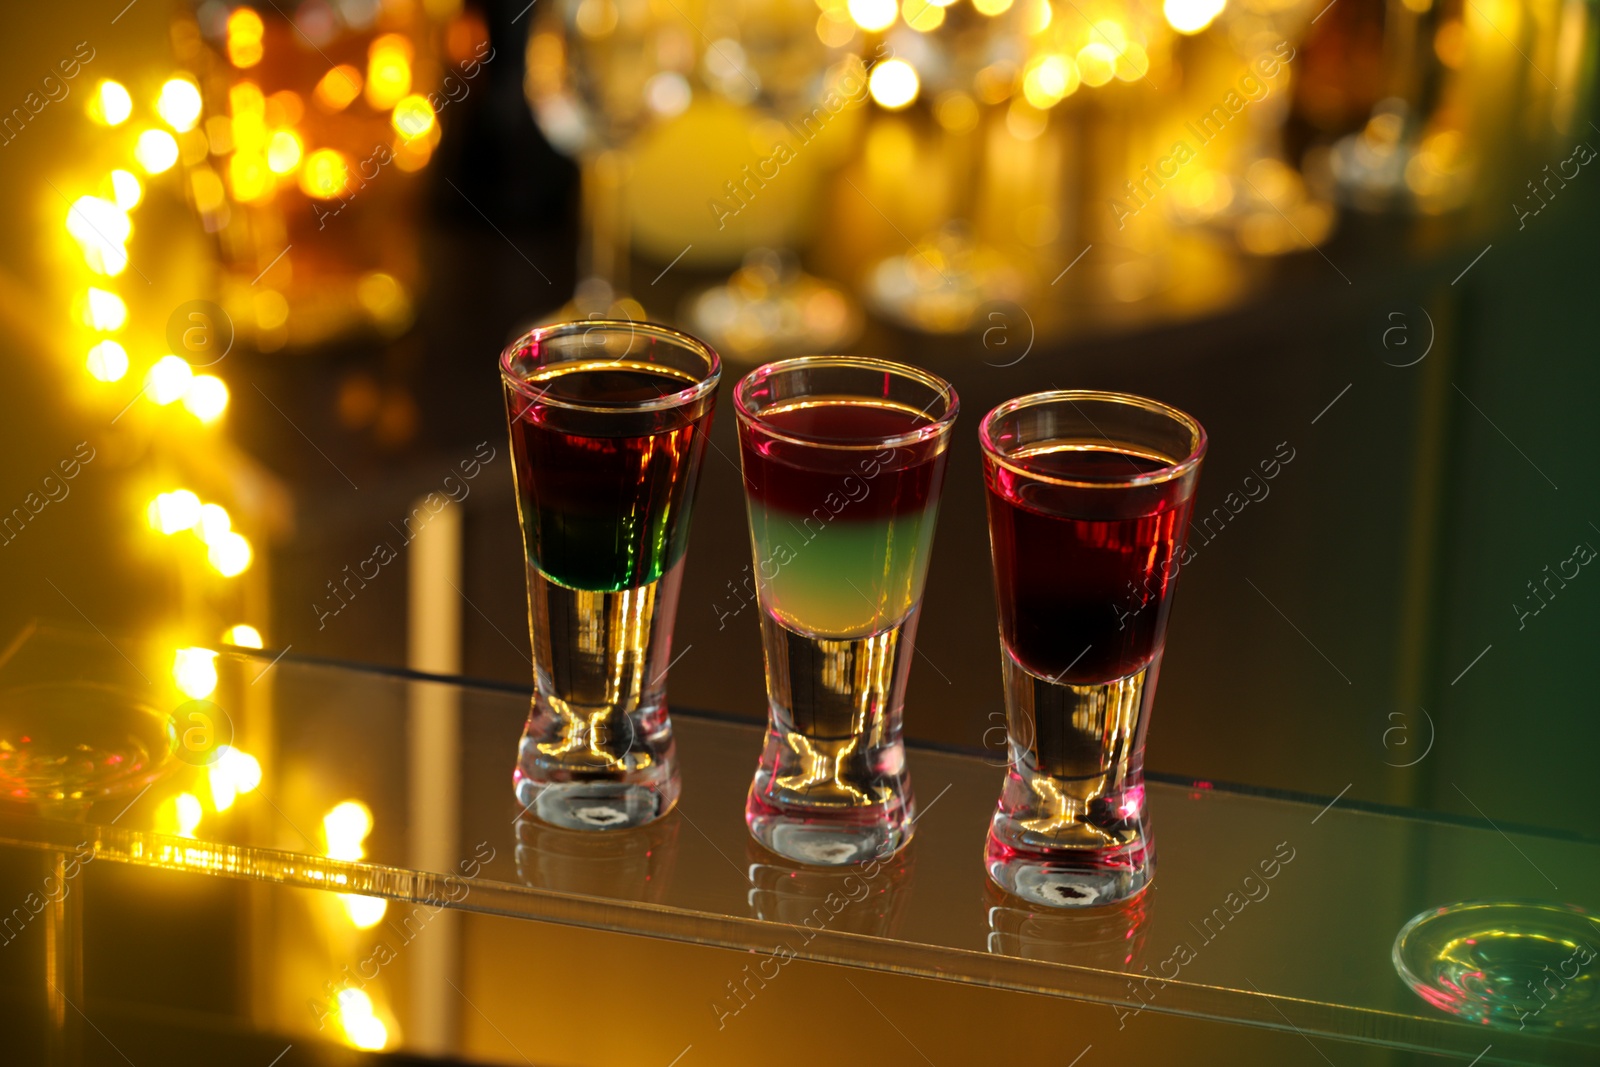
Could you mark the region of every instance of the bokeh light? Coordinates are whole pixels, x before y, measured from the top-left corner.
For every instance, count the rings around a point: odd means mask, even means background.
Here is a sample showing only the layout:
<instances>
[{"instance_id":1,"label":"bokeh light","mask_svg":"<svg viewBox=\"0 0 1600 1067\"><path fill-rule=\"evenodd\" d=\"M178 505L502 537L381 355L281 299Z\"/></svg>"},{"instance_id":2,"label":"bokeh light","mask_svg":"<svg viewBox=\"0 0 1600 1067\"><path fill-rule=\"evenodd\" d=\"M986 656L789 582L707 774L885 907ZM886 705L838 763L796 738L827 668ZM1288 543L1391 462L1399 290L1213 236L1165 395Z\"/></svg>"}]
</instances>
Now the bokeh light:
<instances>
[{"instance_id":1,"label":"bokeh light","mask_svg":"<svg viewBox=\"0 0 1600 1067\"><path fill-rule=\"evenodd\" d=\"M224 413L229 401L229 392L226 385L221 379L211 375L200 375L193 379L183 397L183 403L186 409L204 423L214 422Z\"/></svg>"},{"instance_id":2,"label":"bokeh light","mask_svg":"<svg viewBox=\"0 0 1600 1067\"><path fill-rule=\"evenodd\" d=\"M140 134L134 150L135 159L148 174L158 174L170 169L179 159L179 145L172 135L163 130L149 129Z\"/></svg>"},{"instance_id":3,"label":"bokeh light","mask_svg":"<svg viewBox=\"0 0 1600 1067\"><path fill-rule=\"evenodd\" d=\"M869 82L869 90L872 97L879 105L887 109L896 110L909 106L917 97L921 85L915 70L909 63L900 59L890 59L880 63L873 69Z\"/></svg>"},{"instance_id":4,"label":"bokeh light","mask_svg":"<svg viewBox=\"0 0 1600 1067\"><path fill-rule=\"evenodd\" d=\"M217 654L211 650L195 647L176 649L172 669L173 681L178 690L192 700L204 700L216 690L219 680L216 665Z\"/></svg>"},{"instance_id":5,"label":"bokeh light","mask_svg":"<svg viewBox=\"0 0 1600 1067\"><path fill-rule=\"evenodd\" d=\"M154 403L164 406L182 399L188 390L193 376L189 364L180 357L170 354L156 361L145 374L146 394Z\"/></svg>"},{"instance_id":6,"label":"bokeh light","mask_svg":"<svg viewBox=\"0 0 1600 1067\"><path fill-rule=\"evenodd\" d=\"M202 99L198 86L191 80L180 77L171 79L162 85L155 106L157 114L176 131L185 132L194 128L202 112Z\"/></svg>"},{"instance_id":7,"label":"bokeh light","mask_svg":"<svg viewBox=\"0 0 1600 1067\"><path fill-rule=\"evenodd\" d=\"M250 567L253 557L253 553L247 538L236 532L230 531L218 537L208 545L208 562L224 577L235 577Z\"/></svg>"},{"instance_id":8,"label":"bokeh light","mask_svg":"<svg viewBox=\"0 0 1600 1067\"><path fill-rule=\"evenodd\" d=\"M126 375L129 367L128 355L122 345L113 340L102 340L93 345L88 351L86 362L88 373L98 381L109 383L119 381Z\"/></svg>"},{"instance_id":9,"label":"bokeh light","mask_svg":"<svg viewBox=\"0 0 1600 1067\"><path fill-rule=\"evenodd\" d=\"M132 99L127 89L117 81L107 79L100 82L90 99L88 107L91 118L95 121L108 126L118 126L129 118L132 112Z\"/></svg>"},{"instance_id":10,"label":"bokeh light","mask_svg":"<svg viewBox=\"0 0 1600 1067\"><path fill-rule=\"evenodd\" d=\"M258 649L264 648L264 640L258 629L248 624L237 624L225 631L222 638L224 642L238 647Z\"/></svg>"}]
</instances>

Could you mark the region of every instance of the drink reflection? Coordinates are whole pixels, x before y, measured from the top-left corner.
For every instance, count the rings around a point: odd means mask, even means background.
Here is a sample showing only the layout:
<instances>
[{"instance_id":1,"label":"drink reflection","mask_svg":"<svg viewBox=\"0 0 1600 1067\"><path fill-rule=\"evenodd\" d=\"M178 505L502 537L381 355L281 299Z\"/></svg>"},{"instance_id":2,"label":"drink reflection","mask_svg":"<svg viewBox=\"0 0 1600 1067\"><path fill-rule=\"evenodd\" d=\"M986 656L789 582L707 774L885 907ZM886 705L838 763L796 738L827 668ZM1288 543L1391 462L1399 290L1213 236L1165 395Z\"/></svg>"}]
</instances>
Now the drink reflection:
<instances>
[{"instance_id":1,"label":"drink reflection","mask_svg":"<svg viewBox=\"0 0 1600 1067\"><path fill-rule=\"evenodd\" d=\"M526 814L515 820L517 840L515 856L518 879L529 887L592 897L613 898L659 903L665 898L674 864L680 819L675 814L642 827L601 834L556 828Z\"/></svg>"},{"instance_id":2,"label":"drink reflection","mask_svg":"<svg viewBox=\"0 0 1600 1067\"><path fill-rule=\"evenodd\" d=\"M1146 893L1115 905L1066 910L1043 906L1029 906L1026 901L1006 893L991 884L985 885L989 931L986 945L990 953L1042 961L1111 970L1131 969L1134 960L1142 956L1147 938L1153 895Z\"/></svg>"},{"instance_id":3,"label":"drink reflection","mask_svg":"<svg viewBox=\"0 0 1600 1067\"><path fill-rule=\"evenodd\" d=\"M909 852L893 858L875 859L861 865L842 869L804 866L783 860L751 841L747 846L747 874L752 884L747 897L752 911L760 919L804 927L806 942L824 930L887 937L896 935L904 913L914 868L914 856Z\"/></svg>"}]
</instances>

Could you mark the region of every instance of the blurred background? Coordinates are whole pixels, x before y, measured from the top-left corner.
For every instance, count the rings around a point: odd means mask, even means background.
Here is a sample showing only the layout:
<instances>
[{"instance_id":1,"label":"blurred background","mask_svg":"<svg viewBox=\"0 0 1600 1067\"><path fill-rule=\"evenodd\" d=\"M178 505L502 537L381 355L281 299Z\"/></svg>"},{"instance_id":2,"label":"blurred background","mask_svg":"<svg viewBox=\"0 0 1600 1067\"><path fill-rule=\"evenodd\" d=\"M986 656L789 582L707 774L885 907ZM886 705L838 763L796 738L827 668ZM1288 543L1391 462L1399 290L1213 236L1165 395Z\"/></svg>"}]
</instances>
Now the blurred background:
<instances>
[{"instance_id":1,"label":"blurred background","mask_svg":"<svg viewBox=\"0 0 1600 1067\"><path fill-rule=\"evenodd\" d=\"M322 0L108 2L65 18L42 4L10 11L0 53L0 340L5 463L0 466L0 639L39 619L170 644L177 689L190 694L184 650L225 641L332 660L432 668L515 684L529 680L526 601L495 356L519 332L555 317L647 316L710 338L727 362L679 609L672 704L760 720L765 713L757 618L743 589L749 558L728 388L750 366L800 351L857 351L921 364L954 382L962 401L905 715L911 738L998 754L1001 692L975 426L994 403L1041 388L1092 387L1142 392L1191 411L1212 435L1148 753L1154 771L1594 834L1600 802L1591 786L1600 722L1585 665L1599 634L1600 582L1584 573L1600 539L1600 481L1586 436L1600 379L1592 333L1597 211L1594 8L1580 0ZM417 525L447 507L460 518L458 647L418 647L419 603L402 558Z\"/></svg>"}]
</instances>

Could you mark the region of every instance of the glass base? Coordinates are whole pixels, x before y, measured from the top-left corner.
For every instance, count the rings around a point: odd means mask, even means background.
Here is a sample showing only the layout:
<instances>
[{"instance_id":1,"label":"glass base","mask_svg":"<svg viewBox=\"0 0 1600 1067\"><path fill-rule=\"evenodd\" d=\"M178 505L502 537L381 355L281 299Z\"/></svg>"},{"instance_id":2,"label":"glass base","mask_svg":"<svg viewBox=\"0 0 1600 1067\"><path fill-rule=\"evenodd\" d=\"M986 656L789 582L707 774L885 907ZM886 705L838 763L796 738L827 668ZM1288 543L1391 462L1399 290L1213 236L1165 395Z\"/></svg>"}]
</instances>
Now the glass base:
<instances>
[{"instance_id":1,"label":"glass base","mask_svg":"<svg viewBox=\"0 0 1600 1067\"><path fill-rule=\"evenodd\" d=\"M1143 776L1143 739L1160 656L1132 674L1102 683L1067 683L1031 674L1009 650L1002 651L1011 762L990 829L985 863L995 884L1031 902L1054 907L1100 906L1126 900L1143 891L1153 876L1153 854L1146 815Z\"/></svg>"},{"instance_id":2,"label":"glass base","mask_svg":"<svg viewBox=\"0 0 1600 1067\"><path fill-rule=\"evenodd\" d=\"M1147 833L1137 844L1119 850L1033 850L1011 846L1003 840L1005 816L997 813L986 842L985 863L991 880L1003 890L1031 903L1058 908L1098 907L1130 900L1146 890L1154 875L1154 847Z\"/></svg>"},{"instance_id":3,"label":"glass base","mask_svg":"<svg viewBox=\"0 0 1600 1067\"><path fill-rule=\"evenodd\" d=\"M821 638L791 630L764 611L762 623L768 674L770 717L763 752L747 801L746 822L754 839L773 852L796 862L817 866L844 866L889 858L910 840L915 809L901 736L899 702L914 637L916 612L898 625L871 636L856 638Z\"/></svg>"},{"instance_id":4,"label":"glass base","mask_svg":"<svg viewBox=\"0 0 1600 1067\"><path fill-rule=\"evenodd\" d=\"M905 846L911 838L914 802L904 773L887 804L870 808L839 804L819 804L816 796L795 793L776 784L790 764L777 750L793 750L798 734L769 727L766 751L747 800L746 821L753 839L769 850L794 862L814 866L840 866L855 865L888 858ZM835 750L820 757L825 761L850 760L852 755ZM825 747L823 742L807 741L805 746L814 754Z\"/></svg>"},{"instance_id":5,"label":"glass base","mask_svg":"<svg viewBox=\"0 0 1600 1067\"><path fill-rule=\"evenodd\" d=\"M576 830L624 829L650 823L672 810L680 791L675 745L665 697L665 676L671 657L671 630L683 572L681 558L654 584L611 592L583 591L562 586L532 566L528 571L536 685L513 776L515 795L526 811L551 825Z\"/></svg>"},{"instance_id":6,"label":"glass base","mask_svg":"<svg viewBox=\"0 0 1600 1067\"><path fill-rule=\"evenodd\" d=\"M676 803L680 790L675 759L658 767L666 773L657 781L625 782L610 781L543 783L519 774L516 791L518 799L527 811L546 823L563 829L595 831L633 828L653 822L668 813Z\"/></svg>"}]
</instances>

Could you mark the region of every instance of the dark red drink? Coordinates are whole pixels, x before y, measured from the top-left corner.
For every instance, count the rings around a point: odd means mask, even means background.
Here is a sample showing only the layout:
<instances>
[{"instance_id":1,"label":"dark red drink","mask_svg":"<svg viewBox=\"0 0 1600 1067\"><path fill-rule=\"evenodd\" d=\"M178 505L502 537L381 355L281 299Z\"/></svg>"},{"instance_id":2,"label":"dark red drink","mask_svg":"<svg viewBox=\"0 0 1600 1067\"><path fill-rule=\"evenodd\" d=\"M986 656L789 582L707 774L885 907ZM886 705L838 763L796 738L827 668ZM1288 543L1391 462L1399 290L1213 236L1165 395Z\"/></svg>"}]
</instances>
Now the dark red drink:
<instances>
[{"instance_id":1,"label":"dark red drink","mask_svg":"<svg viewBox=\"0 0 1600 1067\"><path fill-rule=\"evenodd\" d=\"M1027 671L1052 681L1070 684L1098 683L1127 675L1147 666L1159 650L1179 564L1178 553L1192 504L1191 488L1176 480L1130 491L1116 486L1130 477L1150 474L1170 465L1173 460L1099 442L1053 441L1019 451L1009 458L1029 475L986 457L985 470L1001 634L1006 646ZM1033 475L1075 484L1053 484Z\"/></svg>"}]
</instances>

